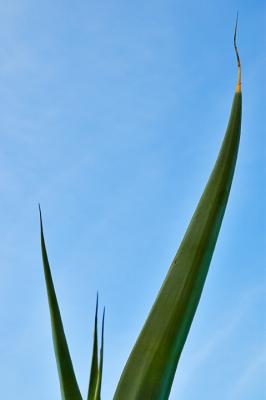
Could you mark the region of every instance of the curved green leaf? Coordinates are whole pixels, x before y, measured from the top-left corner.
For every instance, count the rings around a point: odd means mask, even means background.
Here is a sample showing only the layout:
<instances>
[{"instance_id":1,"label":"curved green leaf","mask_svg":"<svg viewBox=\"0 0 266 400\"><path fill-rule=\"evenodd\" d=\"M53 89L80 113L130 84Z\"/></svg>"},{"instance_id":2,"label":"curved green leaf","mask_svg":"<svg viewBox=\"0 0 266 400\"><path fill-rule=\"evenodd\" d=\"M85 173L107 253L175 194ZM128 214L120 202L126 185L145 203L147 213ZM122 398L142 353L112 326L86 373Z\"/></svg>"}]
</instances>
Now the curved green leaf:
<instances>
[{"instance_id":1,"label":"curved green leaf","mask_svg":"<svg viewBox=\"0 0 266 400\"><path fill-rule=\"evenodd\" d=\"M49 305L53 340L58 372L60 381L61 394L62 400L82 400L82 398L78 386L73 368L71 359L66 339L64 332L63 325L57 300L52 278L44 238L41 210L39 206L40 215L41 237L41 244L43 264L46 284Z\"/></svg>"},{"instance_id":2,"label":"curved green leaf","mask_svg":"<svg viewBox=\"0 0 266 400\"><path fill-rule=\"evenodd\" d=\"M98 378L98 331L97 333L98 327L98 292L97 295L96 306L95 317L94 330L93 349L91 367L89 386L88 394L87 399L90 400L95 400L95 396Z\"/></svg>"},{"instance_id":3,"label":"curved green leaf","mask_svg":"<svg viewBox=\"0 0 266 400\"><path fill-rule=\"evenodd\" d=\"M102 324L101 340L100 359L98 374L98 377L96 390L95 395L95 400L100 400L101 398L101 388L102 382L103 364L104 345L104 331L105 313L105 307L103 311Z\"/></svg>"},{"instance_id":4,"label":"curved green leaf","mask_svg":"<svg viewBox=\"0 0 266 400\"><path fill-rule=\"evenodd\" d=\"M240 61L239 63L239 79L236 92L233 101L230 118L225 136L216 163L181 244L148 317L133 349L124 369L114 396L114 400L161 400L168 399L178 362L194 316L199 302L225 211L235 167L240 137L242 98L240 86Z\"/></svg>"}]
</instances>

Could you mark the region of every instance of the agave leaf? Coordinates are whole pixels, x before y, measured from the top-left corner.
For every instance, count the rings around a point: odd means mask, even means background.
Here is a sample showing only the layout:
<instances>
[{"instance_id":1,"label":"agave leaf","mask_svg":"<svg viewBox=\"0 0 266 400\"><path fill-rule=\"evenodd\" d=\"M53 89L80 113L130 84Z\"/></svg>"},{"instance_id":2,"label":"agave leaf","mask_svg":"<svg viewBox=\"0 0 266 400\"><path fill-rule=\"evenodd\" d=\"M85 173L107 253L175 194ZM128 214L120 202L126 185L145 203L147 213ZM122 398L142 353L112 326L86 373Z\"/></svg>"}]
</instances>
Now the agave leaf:
<instances>
[{"instance_id":1,"label":"agave leaf","mask_svg":"<svg viewBox=\"0 0 266 400\"><path fill-rule=\"evenodd\" d=\"M222 145L215 165L183 239L149 315L126 364L114 396L114 400L161 400L168 399L178 362L200 299L206 277L223 218L230 190L236 162L240 137L242 100L240 76L240 61L235 43L238 62L238 82L233 101L230 118Z\"/></svg>"},{"instance_id":2,"label":"agave leaf","mask_svg":"<svg viewBox=\"0 0 266 400\"><path fill-rule=\"evenodd\" d=\"M104 331L105 313L105 309L104 307L102 321L101 341L100 358L98 374L97 386L96 389L95 396L94 400L100 400L101 398L101 387L102 381L103 363L104 345Z\"/></svg>"},{"instance_id":3,"label":"agave leaf","mask_svg":"<svg viewBox=\"0 0 266 400\"><path fill-rule=\"evenodd\" d=\"M43 264L46 284L49 305L53 340L58 372L59 376L62 400L82 400L82 399L75 375L70 355L65 335L63 325L57 300L52 278L44 238L41 210L39 206L40 215L41 237L41 244Z\"/></svg>"},{"instance_id":4,"label":"agave leaf","mask_svg":"<svg viewBox=\"0 0 266 400\"><path fill-rule=\"evenodd\" d=\"M87 399L90 400L94 400L95 398L96 389L97 385L98 377L98 331L97 333L98 327L97 328L98 322L98 294L97 292L96 308L95 315L94 332L93 349L91 366L90 379L88 393Z\"/></svg>"}]
</instances>

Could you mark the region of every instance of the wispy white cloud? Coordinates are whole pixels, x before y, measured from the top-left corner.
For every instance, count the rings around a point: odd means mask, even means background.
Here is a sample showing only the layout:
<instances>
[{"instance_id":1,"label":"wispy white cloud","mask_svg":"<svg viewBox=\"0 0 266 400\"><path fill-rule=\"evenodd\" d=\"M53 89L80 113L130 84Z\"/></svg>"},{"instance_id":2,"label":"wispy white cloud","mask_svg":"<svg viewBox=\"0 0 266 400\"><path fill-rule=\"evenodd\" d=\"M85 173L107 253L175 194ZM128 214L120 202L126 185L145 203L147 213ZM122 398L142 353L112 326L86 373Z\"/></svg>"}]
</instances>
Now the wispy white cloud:
<instances>
[{"instance_id":1,"label":"wispy white cloud","mask_svg":"<svg viewBox=\"0 0 266 400\"><path fill-rule=\"evenodd\" d=\"M218 351L226 341L228 341L236 335L240 325L242 322L250 313L254 304L265 298L266 290L266 285L261 282L243 292L241 297L235 307L231 309L222 321L216 331L205 337L204 343L201 343L197 350L189 353L186 360L181 360L183 368L179 370L177 391L173 390L171 398L176 398L177 394L180 396L185 398L186 392L191 382L193 376L198 376L199 371L203 368L205 363ZM234 395L241 392L245 385L247 385L253 379L256 372L259 367L265 364L266 361L265 356L266 347L256 356L251 361L248 368L242 373L235 384L233 391Z\"/></svg>"},{"instance_id":2,"label":"wispy white cloud","mask_svg":"<svg viewBox=\"0 0 266 400\"><path fill-rule=\"evenodd\" d=\"M248 366L241 372L241 374L236 381L234 386L232 389L231 398L235 400L242 399L247 390L251 386L253 386L254 381L256 384L258 377L259 379L262 373L266 379L266 345L255 354L253 358L249 360ZM266 393L263 394L266 395ZM266 385L265 388L266 390Z\"/></svg>"}]
</instances>

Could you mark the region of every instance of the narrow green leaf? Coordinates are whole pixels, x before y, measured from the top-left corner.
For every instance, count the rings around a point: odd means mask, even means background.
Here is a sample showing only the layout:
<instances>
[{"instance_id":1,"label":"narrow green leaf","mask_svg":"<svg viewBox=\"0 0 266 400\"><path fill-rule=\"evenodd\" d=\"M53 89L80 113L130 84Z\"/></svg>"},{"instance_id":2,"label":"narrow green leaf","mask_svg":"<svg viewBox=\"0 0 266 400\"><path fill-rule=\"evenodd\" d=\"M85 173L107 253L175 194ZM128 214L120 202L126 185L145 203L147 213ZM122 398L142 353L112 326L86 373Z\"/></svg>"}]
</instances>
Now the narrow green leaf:
<instances>
[{"instance_id":1,"label":"narrow green leaf","mask_svg":"<svg viewBox=\"0 0 266 400\"><path fill-rule=\"evenodd\" d=\"M105 313L105 307L103 311L102 323L101 342L100 356L100 360L98 374L98 378L96 390L95 400L100 400L101 398L101 387L102 381L103 363L104 345L104 331Z\"/></svg>"},{"instance_id":2,"label":"narrow green leaf","mask_svg":"<svg viewBox=\"0 0 266 400\"><path fill-rule=\"evenodd\" d=\"M58 372L60 381L61 394L62 400L82 400L82 399L73 368L71 359L66 339L64 332L63 325L57 300L52 278L44 238L41 210L39 206L40 215L41 237L41 244L43 264L46 284L49 305L53 340Z\"/></svg>"},{"instance_id":3,"label":"narrow green leaf","mask_svg":"<svg viewBox=\"0 0 266 400\"><path fill-rule=\"evenodd\" d=\"M95 317L94 330L93 349L91 367L90 375L90 379L88 393L87 399L90 400L94 400L95 398L96 389L97 385L98 377L98 332L97 334L98 326L97 328L98 322L97 323L98 317L98 292L97 294L96 306Z\"/></svg>"},{"instance_id":4,"label":"narrow green leaf","mask_svg":"<svg viewBox=\"0 0 266 400\"><path fill-rule=\"evenodd\" d=\"M219 154L213 170L187 230L155 302L126 364L114 396L114 400L163 400L168 399L178 362L199 302L217 239L223 218L230 190L236 162L240 137L242 100L240 76L240 60L239 63L238 83L233 101L229 122Z\"/></svg>"}]
</instances>

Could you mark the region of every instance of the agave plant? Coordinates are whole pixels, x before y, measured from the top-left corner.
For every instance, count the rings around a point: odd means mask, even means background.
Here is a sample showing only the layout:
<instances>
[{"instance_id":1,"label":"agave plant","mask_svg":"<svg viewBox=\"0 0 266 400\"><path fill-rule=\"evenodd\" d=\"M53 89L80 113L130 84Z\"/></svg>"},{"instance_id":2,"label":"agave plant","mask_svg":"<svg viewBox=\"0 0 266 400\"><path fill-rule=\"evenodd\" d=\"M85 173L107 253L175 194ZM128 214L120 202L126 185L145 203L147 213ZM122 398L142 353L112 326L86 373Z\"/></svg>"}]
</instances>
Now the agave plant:
<instances>
[{"instance_id":1,"label":"agave plant","mask_svg":"<svg viewBox=\"0 0 266 400\"><path fill-rule=\"evenodd\" d=\"M241 127L241 111L242 105L240 60L236 43L237 20L234 35L234 44L238 65L238 78L227 129L217 160L182 241L156 299L125 366L113 398L115 400L164 400L168 399L179 359L194 317L201 295L225 211L232 182L238 151ZM43 262L51 319L53 339L61 390L62 400L83 400L76 379L64 331L50 269L45 245L41 212L40 209L41 243ZM104 312L102 322L100 355L98 351L98 296L97 296L91 369L87 400L100 400L103 364L103 356Z\"/></svg>"}]
</instances>

